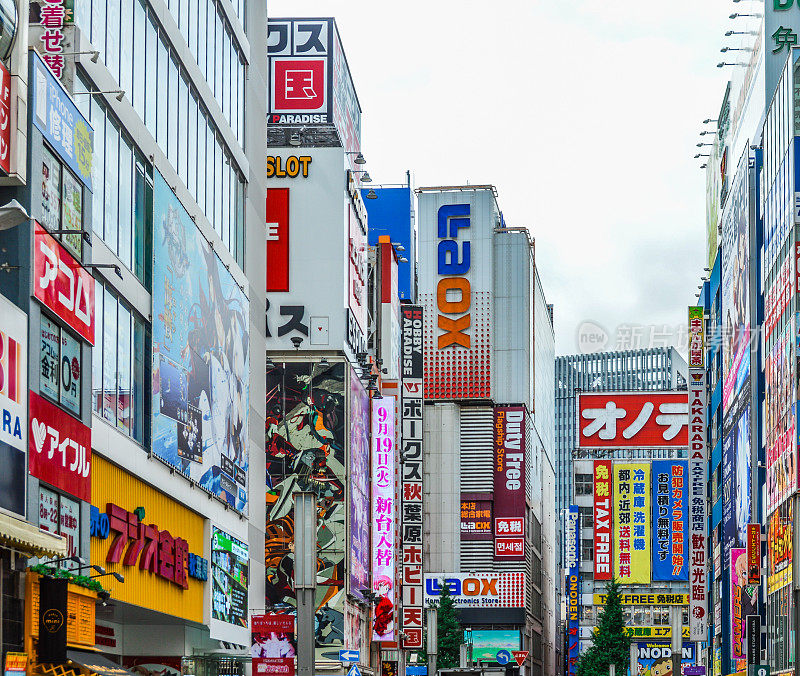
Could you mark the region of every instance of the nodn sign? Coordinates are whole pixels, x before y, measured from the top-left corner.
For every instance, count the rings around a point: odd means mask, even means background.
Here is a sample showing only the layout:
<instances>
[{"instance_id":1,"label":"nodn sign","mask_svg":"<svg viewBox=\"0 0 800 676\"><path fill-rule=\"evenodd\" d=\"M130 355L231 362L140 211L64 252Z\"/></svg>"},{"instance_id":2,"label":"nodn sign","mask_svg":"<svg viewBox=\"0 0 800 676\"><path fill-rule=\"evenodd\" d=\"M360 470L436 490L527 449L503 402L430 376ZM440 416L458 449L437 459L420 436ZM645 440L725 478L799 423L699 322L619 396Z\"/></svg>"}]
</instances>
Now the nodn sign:
<instances>
[{"instance_id":1,"label":"nodn sign","mask_svg":"<svg viewBox=\"0 0 800 676\"><path fill-rule=\"evenodd\" d=\"M783 11L791 9L794 4L794 0L773 0L773 7L775 11ZM798 8L800 8L800 2L798 2Z\"/></svg>"}]
</instances>

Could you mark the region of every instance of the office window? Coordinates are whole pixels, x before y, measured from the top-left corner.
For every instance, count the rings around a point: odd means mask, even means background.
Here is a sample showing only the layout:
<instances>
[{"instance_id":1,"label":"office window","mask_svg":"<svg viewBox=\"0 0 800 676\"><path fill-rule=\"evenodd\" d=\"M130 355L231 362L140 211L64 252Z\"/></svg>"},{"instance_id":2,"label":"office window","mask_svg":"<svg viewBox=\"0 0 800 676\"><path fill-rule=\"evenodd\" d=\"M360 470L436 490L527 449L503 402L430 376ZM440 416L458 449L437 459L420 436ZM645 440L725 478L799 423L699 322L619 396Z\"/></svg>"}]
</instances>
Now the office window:
<instances>
[{"instance_id":1,"label":"office window","mask_svg":"<svg viewBox=\"0 0 800 676\"><path fill-rule=\"evenodd\" d=\"M593 540L591 539L581 539L581 561L594 561Z\"/></svg>"},{"instance_id":2,"label":"office window","mask_svg":"<svg viewBox=\"0 0 800 676\"><path fill-rule=\"evenodd\" d=\"M121 0L120 13L120 69L119 78L120 88L125 91L129 101L134 102L133 87L133 44L135 39L141 43L141 37L135 36L134 11L134 3L138 5L138 0Z\"/></svg>"},{"instance_id":3,"label":"office window","mask_svg":"<svg viewBox=\"0 0 800 676\"><path fill-rule=\"evenodd\" d=\"M96 280L96 299L101 298L96 307L96 339L93 351L93 389L92 410L121 431L144 445L147 440L147 422L149 418L149 402L146 394L149 390L149 370L146 357L150 348L149 330L143 319L136 314L111 288Z\"/></svg>"},{"instance_id":4,"label":"office window","mask_svg":"<svg viewBox=\"0 0 800 676\"><path fill-rule=\"evenodd\" d=\"M579 507L579 511L581 523L582 528L593 528L593 507Z\"/></svg>"},{"instance_id":5,"label":"office window","mask_svg":"<svg viewBox=\"0 0 800 676\"><path fill-rule=\"evenodd\" d=\"M108 69L117 82L120 82L120 20L121 0L106 0L106 48L104 61ZM125 26L126 31L129 30L129 26Z\"/></svg>"},{"instance_id":6,"label":"office window","mask_svg":"<svg viewBox=\"0 0 800 676\"><path fill-rule=\"evenodd\" d=\"M119 244L118 235L118 183L114 180L114 173L118 170L119 154L119 139L120 133L119 128L109 115L106 119L106 150L105 154L107 171L104 177L105 190L104 194L105 198L104 227L102 238L112 251L117 252Z\"/></svg>"},{"instance_id":7,"label":"office window","mask_svg":"<svg viewBox=\"0 0 800 676\"><path fill-rule=\"evenodd\" d=\"M593 475L589 474L575 473L575 496L584 495L593 495Z\"/></svg>"},{"instance_id":8,"label":"office window","mask_svg":"<svg viewBox=\"0 0 800 676\"><path fill-rule=\"evenodd\" d=\"M42 313L40 324L39 388L41 394L60 404L75 415L80 417L81 378L82 374L81 343L59 324Z\"/></svg>"},{"instance_id":9,"label":"office window","mask_svg":"<svg viewBox=\"0 0 800 676\"><path fill-rule=\"evenodd\" d=\"M179 73L180 69L175 55L171 54L168 62L169 72L169 90L170 100L174 106L172 110L168 112L168 124L167 155L173 166L178 167L178 116L176 108L179 97L179 81L180 77Z\"/></svg>"},{"instance_id":10,"label":"office window","mask_svg":"<svg viewBox=\"0 0 800 676\"><path fill-rule=\"evenodd\" d=\"M67 545L67 556L79 556L80 534L80 503L58 492L40 485L39 490L38 512L39 516L38 526L42 530L56 534L64 537ZM69 569L75 565L70 561L61 561L52 565L57 568ZM41 557L40 562L49 563L49 559Z\"/></svg>"},{"instance_id":11,"label":"office window","mask_svg":"<svg viewBox=\"0 0 800 676\"><path fill-rule=\"evenodd\" d=\"M150 31L150 25L146 17L146 10L142 0L133 0L134 24L134 38L136 46L133 52L133 90L132 99L134 107L139 117L143 120L153 136L155 135L149 123L146 105L145 83L149 79L146 67L146 54L155 54L155 51L149 51L151 38ZM151 64L155 61L152 57Z\"/></svg>"},{"instance_id":12,"label":"office window","mask_svg":"<svg viewBox=\"0 0 800 676\"><path fill-rule=\"evenodd\" d=\"M163 40L158 40L158 71L159 93L157 99L157 133L156 138L159 146L166 155L167 153L168 141L168 124L169 112L168 108L169 74L169 55L168 50Z\"/></svg>"}]
</instances>

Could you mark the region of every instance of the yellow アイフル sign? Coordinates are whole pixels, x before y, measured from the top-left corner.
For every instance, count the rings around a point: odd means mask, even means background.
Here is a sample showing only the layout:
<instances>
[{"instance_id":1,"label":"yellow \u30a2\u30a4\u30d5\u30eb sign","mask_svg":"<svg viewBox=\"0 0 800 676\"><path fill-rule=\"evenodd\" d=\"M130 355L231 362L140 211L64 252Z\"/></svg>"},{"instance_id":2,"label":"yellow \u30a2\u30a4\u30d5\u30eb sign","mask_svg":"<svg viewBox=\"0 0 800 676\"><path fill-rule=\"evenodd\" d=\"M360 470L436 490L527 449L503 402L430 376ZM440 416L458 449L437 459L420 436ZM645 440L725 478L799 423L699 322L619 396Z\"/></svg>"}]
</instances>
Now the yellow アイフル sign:
<instances>
[{"instance_id":1,"label":"yellow \u30a2\u30a4\u30d5\u30eb sign","mask_svg":"<svg viewBox=\"0 0 800 676\"><path fill-rule=\"evenodd\" d=\"M620 584L649 584L651 580L651 469L650 463L616 463L614 467L614 506L616 526L614 536L614 572Z\"/></svg>"}]
</instances>

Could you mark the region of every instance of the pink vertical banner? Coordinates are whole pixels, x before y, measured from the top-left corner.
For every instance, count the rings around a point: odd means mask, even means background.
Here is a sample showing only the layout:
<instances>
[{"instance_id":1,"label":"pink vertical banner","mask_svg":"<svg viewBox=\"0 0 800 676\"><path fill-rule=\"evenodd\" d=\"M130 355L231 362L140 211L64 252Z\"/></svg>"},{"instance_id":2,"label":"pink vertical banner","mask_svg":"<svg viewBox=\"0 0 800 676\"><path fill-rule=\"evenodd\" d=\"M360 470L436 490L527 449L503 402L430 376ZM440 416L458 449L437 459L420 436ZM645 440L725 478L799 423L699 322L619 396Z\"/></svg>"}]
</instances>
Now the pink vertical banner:
<instances>
[{"instance_id":1,"label":"pink vertical banner","mask_svg":"<svg viewBox=\"0 0 800 676\"><path fill-rule=\"evenodd\" d=\"M394 585L396 572L395 545L396 514L394 509L395 447L395 403L393 398L371 399L371 462L372 496L371 500L372 568L372 590L379 598L374 610L372 640L379 642L395 641L394 606Z\"/></svg>"}]
</instances>

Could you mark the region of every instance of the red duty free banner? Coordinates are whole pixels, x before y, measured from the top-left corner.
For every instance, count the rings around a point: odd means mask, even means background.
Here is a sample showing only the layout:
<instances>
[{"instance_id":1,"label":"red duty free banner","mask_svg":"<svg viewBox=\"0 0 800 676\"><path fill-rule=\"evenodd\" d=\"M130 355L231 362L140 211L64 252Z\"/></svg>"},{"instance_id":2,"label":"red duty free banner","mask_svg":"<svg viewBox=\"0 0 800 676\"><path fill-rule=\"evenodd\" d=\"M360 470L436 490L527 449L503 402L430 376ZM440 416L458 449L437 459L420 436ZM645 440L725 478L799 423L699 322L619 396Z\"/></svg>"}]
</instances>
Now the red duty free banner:
<instances>
[{"instance_id":1,"label":"red duty free banner","mask_svg":"<svg viewBox=\"0 0 800 676\"><path fill-rule=\"evenodd\" d=\"M33 278L34 296L91 344L94 344L95 300L94 296L95 282L93 277L73 256L40 225L36 222L34 248L34 273Z\"/></svg>"},{"instance_id":2,"label":"red duty free banner","mask_svg":"<svg viewBox=\"0 0 800 676\"><path fill-rule=\"evenodd\" d=\"M289 188L267 188L266 211L267 240L266 247L266 292L286 292L290 291L289 268Z\"/></svg>"},{"instance_id":3,"label":"red duty free banner","mask_svg":"<svg viewBox=\"0 0 800 676\"><path fill-rule=\"evenodd\" d=\"M91 502L91 428L85 425L78 419L31 391L29 395L29 470L32 475L86 502Z\"/></svg>"},{"instance_id":4,"label":"red duty free banner","mask_svg":"<svg viewBox=\"0 0 800 676\"><path fill-rule=\"evenodd\" d=\"M688 400L685 392L648 392L626 393L613 392L593 393L582 393L578 395L578 448L590 449L595 448L686 448L688 444Z\"/></svg>"},{"instance_id":5,"label":"red duty free banner","mask_svg":"<svg viewBox=\"0 0 800 676\"><path fill-rule=\"evenodd\" d=\"M524 406L495 406L494 411L493 448L494 452L494 469L493 486L494 492L495 560L518 561L524 560L524 545L525 531L524 526L526 499L526 410Z\"/></svg>"}]
</instances>

